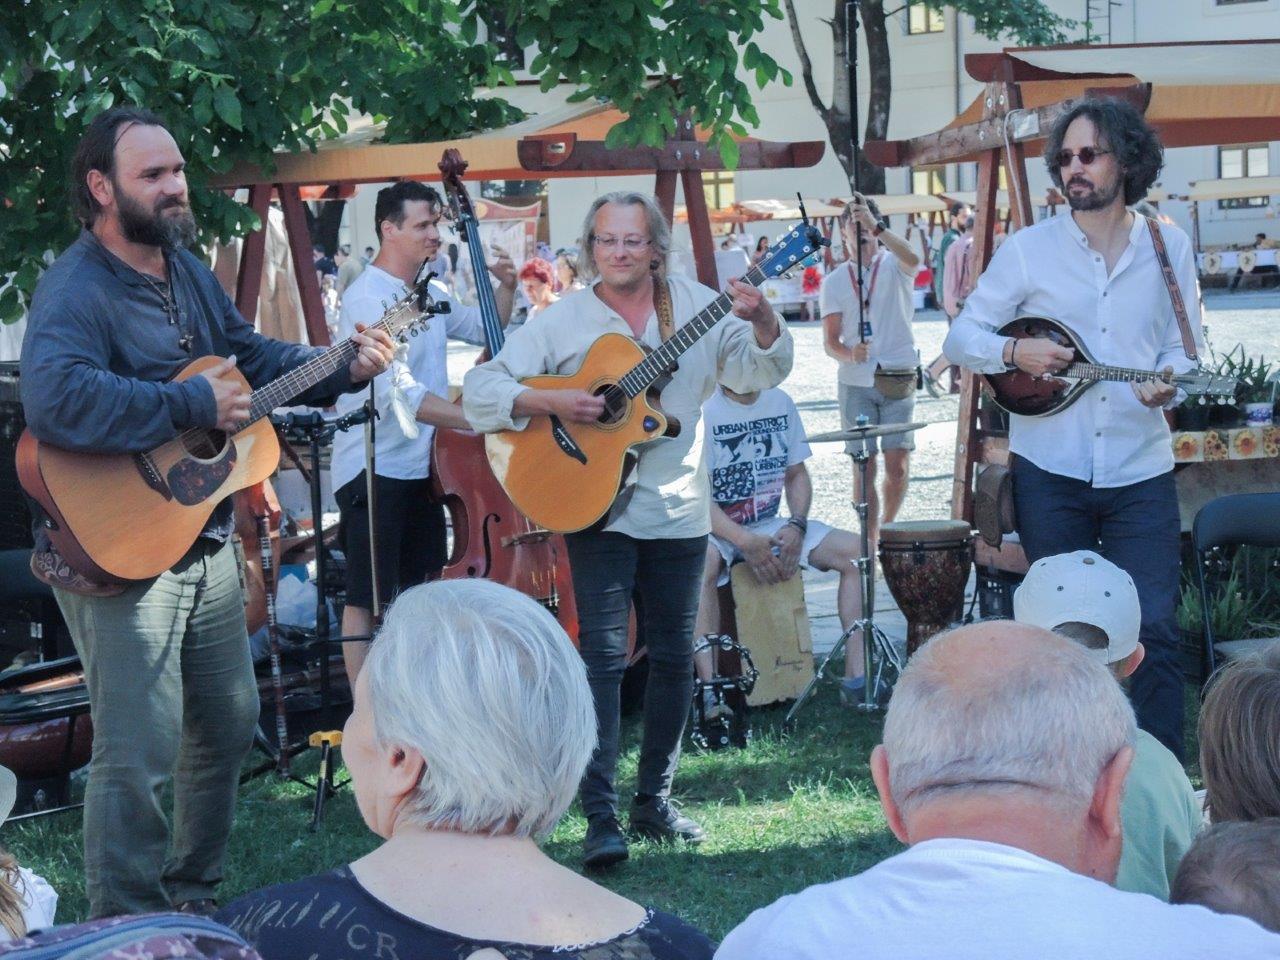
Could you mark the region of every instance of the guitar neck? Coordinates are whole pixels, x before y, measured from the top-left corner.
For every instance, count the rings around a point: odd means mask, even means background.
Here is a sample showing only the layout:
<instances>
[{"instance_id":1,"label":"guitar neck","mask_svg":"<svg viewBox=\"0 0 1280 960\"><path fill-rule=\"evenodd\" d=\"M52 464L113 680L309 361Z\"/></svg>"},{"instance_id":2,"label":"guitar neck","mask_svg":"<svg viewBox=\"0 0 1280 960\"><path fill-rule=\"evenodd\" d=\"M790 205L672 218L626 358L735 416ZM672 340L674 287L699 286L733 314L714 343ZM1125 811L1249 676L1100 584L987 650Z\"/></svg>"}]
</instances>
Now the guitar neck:
<instances>
[{"instance_id":1,"label":"guitar neck","mask_svg":"<svg viewBox=\"0 0 1280 960\"><path fill-rule=\"evenodd\" d=\"M667 340L619 380L619 386L632 398L640 396L669 371L682 355L732 310L732 298L726 292L709 304L692 319L682 326ZM768 278L759 265L754 265L739 280L757 287Z\"/></svg>"},{"instance_id":2,"label":"guitar neck","mask_svg":"<svg viewBox=\"0 0 1280 960\"><path fill-rule=\"evenodd\" d=\"M252 392L249 418L241 429L248 426L350 365L357 355L358 347L349 339L315 356L276 379ZM411 298L405 298L381 319L367 328L385 330L394 338L405 322L417 316L420 312Z\"/></svg>"},{"instance_id":3,"label":"guitar neck","mask_svg":"<svg viewBox=\"0 0 1280 960\"><path fill-rule=\"evenodd\" d=\"M1122 382L1142 382L1157 379L1173 383L1181 383L1190 378L1176 374L1167 379L1163 373L1132 368L1076 362L1070 365L1063 373L1074 378L1099 381Z\"/></svg>"}]
</instances>

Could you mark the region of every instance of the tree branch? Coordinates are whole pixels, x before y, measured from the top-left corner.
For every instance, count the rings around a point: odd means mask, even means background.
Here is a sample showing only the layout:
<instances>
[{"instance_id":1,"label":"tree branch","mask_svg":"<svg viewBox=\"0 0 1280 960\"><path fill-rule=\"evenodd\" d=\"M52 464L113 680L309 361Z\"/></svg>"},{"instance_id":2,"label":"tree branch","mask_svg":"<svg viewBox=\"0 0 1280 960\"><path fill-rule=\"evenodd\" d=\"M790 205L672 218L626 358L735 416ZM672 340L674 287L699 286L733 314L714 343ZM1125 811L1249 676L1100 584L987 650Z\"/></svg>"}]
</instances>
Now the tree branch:
<instances>
[{"instance_id":1,"label":"tree branch","mask_svg":"<svg viewBox=\"0 0 1280 960\"><path fill-rule=\"evenodd\" d=\"M910 3L904 3L903 5L896 9L885 13L884 16L886 20L891 17L907 9L910 5Z\"/></svg>"},{"instance_id":2,"label":"tree branch","mask_svg":"<svg viewBox=\"0 0 1280 960\"><path fill-rule=\"evenodd\" d=\"M812 105L825 124L830 124L830 110L822 101L813 78L812 64L802 37L793 0L784 0L792 39L801 63L801 73L805 88Z\"/></svg>"}]
</instances>

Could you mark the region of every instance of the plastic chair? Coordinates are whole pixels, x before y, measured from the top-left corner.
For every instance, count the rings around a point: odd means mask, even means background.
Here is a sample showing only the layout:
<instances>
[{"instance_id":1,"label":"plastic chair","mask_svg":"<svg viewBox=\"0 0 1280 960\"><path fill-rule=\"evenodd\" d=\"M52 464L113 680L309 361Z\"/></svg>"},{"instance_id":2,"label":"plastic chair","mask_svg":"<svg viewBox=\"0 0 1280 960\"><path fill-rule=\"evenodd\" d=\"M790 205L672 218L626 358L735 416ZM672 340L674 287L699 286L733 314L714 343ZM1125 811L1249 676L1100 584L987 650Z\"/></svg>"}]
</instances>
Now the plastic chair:
<instances>
[{"instance_id":1,"label":"plastic chair","mask_svg":"<svg viewBox=\"0 0 1280 960\"><path fill-rule=\"evenodd\" d=\"M1192 539L1196 557L1196 571L1202 611L1204 679L1211 675L1216 666L1216 656L1219 652L1228 659L1237 659L1280 641L1277 637L1215 642L1209 615L1209 594L1205 574L1206 555L1213 548L1244 545L1267 548L1280 547L1280 493L1259 493L1222 496L1209 502L1198 511L1193 524Z\"/></svg>"}]
</instances>

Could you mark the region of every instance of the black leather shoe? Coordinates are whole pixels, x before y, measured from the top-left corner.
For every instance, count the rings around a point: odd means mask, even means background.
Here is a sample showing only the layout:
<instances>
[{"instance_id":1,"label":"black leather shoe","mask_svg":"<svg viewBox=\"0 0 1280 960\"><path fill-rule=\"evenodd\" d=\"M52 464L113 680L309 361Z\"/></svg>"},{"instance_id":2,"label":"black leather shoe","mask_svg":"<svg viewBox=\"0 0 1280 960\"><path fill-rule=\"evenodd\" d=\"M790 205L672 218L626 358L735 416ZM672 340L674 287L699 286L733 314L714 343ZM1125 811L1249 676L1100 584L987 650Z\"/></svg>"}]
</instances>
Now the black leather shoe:
<instances>
[{"instance_id":1,"label":"black leather shoe","mask_svg":"<svg viewBox=\"0 0 1280 960\"><path fill-rule=\"evenodd\" d=\"M699 824L683 814L673 802L664 797L654 797L642 803L633 802L630 814L630 828L633 833L651 839L664 842L680 839L693 844L701 843L705 838L705 833Z\"/></svg>"},{"instance_id":2,"label":"black leather shoe","mask_svg":"<svg viewBox=\"0 0 1280 960\"><path fill-rule=\"evenodd\" d=\"M611 816L589 820L583 850L583 863L586 868L595 870L609 867L628 859L629 854L627 844L617 819Z\"/></svg>"}]
</instances>

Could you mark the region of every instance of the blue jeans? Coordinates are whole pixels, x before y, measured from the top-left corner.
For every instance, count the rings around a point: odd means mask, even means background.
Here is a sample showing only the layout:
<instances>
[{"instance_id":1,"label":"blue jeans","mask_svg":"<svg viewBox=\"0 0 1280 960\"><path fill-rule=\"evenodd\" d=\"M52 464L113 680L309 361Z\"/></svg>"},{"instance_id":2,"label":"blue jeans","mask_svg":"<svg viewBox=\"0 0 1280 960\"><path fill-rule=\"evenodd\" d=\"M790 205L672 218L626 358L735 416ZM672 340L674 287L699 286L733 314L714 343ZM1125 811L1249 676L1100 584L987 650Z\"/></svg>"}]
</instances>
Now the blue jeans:
<instances>
[{"instance_id":1,"label":"blue jeans","mask_svg":"<svg viewBox=\"0 0 1280 960\"><path fill-rule=\"evenodd\" d=\"M1145 648L1145 658L1131 679L1130 694L1139 726L1153 735L1181 759L1183 754L1183 679L1177 657L1176 609L1179 595L1181 531L1177 495L1172 472L1120 488L1095 488L1085 481L1050 473L1016 454L1012 458L1013 486L1019 536L1029 562L1054 554L1093 549L1131 575L1138 590L1142 616L1140 639Z\"/></svg>"},{"instance_id":2,"label":"blue jeans","mask_svg":"<svg viewBox=\"0 0 1280 960\"><path fill-rule=\"evenodd\" d=\"M620 689L626 662L629 617L633 592L638 592L637 615L647 651L649 670L644 702L643 732L637 777L637 793L668 796L679 757L681 739L690 709L693 685L692 640L708 537L642 540L614 532L585 532L566 535L580 626L580 645L594 699L598 725L598 745L580 785L581 804L589 819L617 815L617 795L614 783L619 749Z\"/></svg>"}]
</instances>

